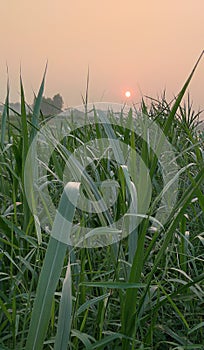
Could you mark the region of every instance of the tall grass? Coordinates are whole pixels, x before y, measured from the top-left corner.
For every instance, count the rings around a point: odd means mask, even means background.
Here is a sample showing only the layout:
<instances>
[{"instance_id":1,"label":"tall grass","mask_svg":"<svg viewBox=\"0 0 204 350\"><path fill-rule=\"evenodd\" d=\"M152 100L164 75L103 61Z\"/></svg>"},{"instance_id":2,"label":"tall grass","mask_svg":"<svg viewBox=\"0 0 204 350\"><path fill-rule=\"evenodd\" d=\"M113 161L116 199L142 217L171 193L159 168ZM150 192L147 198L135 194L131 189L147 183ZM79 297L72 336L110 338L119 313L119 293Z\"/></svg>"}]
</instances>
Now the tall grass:
<instances>
[{"instance_id":1,"label":"tall grass","mask_svg":"<svg viewBox=\"0 0 204 350\"><path fill-rule=\"evenodd\" d=\"M58 350L73 349L165 349L203 349L204 306L204 276L203 269L204 257L203 253L204 239L204 180L203 136L195 131L199 113L195 114L190 104L180 104L197 66L198 62L175 100L170 105L163 96L159 101L151 99L149 105L143 100L139 109L152 121L157 123L173 147L176 161L179 166L179 191L178 198L166 222L160 230L151 223L155 221L155 215L163 184L158 158L145 140L132 130L133 117L130 109L127 119L120 115L124 124L110 123L101 124L95 115L95 126L88 124L89 113L86 108L86 125L75 129L69 137L65 137L59 146L54 149L47 170L50 194L60 213L72 223L94 228L96 233L105 222L111 224L127 212L131 198L130 191L136 192L127 166L121 152L112 143L112 150L120 160L119 165L107 156L99 157L96 147L86 147L87 141L104 139L119 140L138 152L148 169L153 187L149 211L131 235L112 245L98 248L71 247L55 238L64 233L64 227L57 214L53 222L51 237L39 226L38 217L32 213L26 199L24 174L25 160L34 137L45 121L40 112L40 105L43 94L45 74L35 102L33 115L26 115L26 105L22 80L20 78L21 96L21 114L16 113L15 118L9 118L9 91L7 95L4 111L1 120L1 143L0 160L1 166L0 189L1 202L0 225L1 270L0 279L0 321L0 349L53 349ZM104 194L99 184L110 179L119 184L117 201L111 206L111 211L101 215L82 213L73 206L79 194L79 184L71 182L62 188L64 168L68 157L78 146L84 146L80 161L83 163L86 156L94 159L84 174L83 185L89 195L98 201ZM129 222L130 227L134 227L134 215L137 211L136 196L132 206L132 218ZM158 140L157 149L162 148L163 138ZM72 199L72 205L67 199L67 192ZM70 126L78 121L70 119ZM105 156L109 152L108 148L103 150ZM87 107L88 91L84 102ZM102 145L98 142L98 150ZM139 186L143 185L142 178ZM115 119L113 113L110 118Z\"/></svg>"}]
</instances>

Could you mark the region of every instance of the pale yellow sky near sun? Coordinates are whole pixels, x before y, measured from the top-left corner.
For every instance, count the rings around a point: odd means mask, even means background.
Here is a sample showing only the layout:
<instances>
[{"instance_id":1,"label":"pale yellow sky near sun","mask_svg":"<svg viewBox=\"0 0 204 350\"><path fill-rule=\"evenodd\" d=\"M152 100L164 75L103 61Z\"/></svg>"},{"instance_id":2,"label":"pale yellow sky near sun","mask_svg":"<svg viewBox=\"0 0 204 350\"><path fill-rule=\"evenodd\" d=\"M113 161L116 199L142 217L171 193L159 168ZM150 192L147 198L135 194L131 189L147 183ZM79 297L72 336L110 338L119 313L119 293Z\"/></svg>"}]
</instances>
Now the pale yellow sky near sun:
<instances>
[{"instance_id":1,"label":"pale yellow sky near sun","mask_svg":"<svg viewBox=\"0 0 204 350\"><path fill-rule=\"evenodd\" d=\"M16 102L19 98L19 73L21 64L24 84L28 103L33 101L33 91L38 91L46 62L48 58L48 68L45 95L50 97L59 92L63 97L66 106L74 106L81 103L81 93L84 93L88 65L90 69L90 102L105 101L124 102L124 91L131 90L133 102L138 102L141 98L141 92L152 97L157 97L166 88L169 99L178 93L193 66L204 47L204 0L175 0L167 1L163 0L147 1L128 0L124 1L108 0L99 1L89 0L37 0L33 1L25 0L0 0L0 43L1 47L0 64L0 102L4 101L6 90L6 61L9 69L11 92L11 99ZM204 108L204 57L193 78L190 89L195 108Z\"/></svg>"}]
</instances>

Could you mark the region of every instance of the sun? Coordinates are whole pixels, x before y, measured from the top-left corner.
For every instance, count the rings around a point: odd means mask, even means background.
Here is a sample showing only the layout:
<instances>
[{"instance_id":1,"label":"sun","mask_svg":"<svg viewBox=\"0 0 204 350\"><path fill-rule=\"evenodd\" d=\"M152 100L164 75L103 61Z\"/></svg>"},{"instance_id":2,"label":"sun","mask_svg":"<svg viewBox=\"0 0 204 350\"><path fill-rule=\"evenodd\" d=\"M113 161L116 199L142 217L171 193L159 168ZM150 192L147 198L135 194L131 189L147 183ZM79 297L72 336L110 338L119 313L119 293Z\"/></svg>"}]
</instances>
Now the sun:
<instances>
[{"instance_id":1,"label":"sun","mask_svg":"<svg viewBox=\"0 0 204 350\"><path fill-rule=\"evenodd\" d=\"M130 91L126 91L125 94L126 98L130 98L131 96L131 92Z\"/></svg>"}]
</instances>

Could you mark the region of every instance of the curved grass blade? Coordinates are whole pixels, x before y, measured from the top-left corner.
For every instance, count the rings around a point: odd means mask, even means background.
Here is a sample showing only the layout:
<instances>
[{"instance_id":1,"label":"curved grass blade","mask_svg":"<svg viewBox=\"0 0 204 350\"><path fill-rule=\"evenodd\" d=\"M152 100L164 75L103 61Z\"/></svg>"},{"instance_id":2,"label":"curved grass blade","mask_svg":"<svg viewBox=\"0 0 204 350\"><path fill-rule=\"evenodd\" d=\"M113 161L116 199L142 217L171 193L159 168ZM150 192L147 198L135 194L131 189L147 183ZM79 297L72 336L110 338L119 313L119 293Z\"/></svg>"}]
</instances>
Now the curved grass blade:
<instances>
[{"instance_id":1,"label":"curved grass blade","mask_svg":"<svg viewBox=\"0 0 204 350\"><path fill-rule=\"evenodd\" d=\"M92 345L90 339L94 341L95 341L95 339L89 335L81 332L75 329L71 331L72 335L73 336L77 338L84 344L85 348L86 349L90 347Z\"/></svg>"},{"instance_id":2,"label":"curved grass blade","mask_svg":"<svg viewBox=\"0 0 204 350\"><path fill-rule=\"evenodd\" d=\"M88 309L89 309L90 306L94 305L100 301L101 301L109 297L110 295L110 293L106 293L106 294L101 295L85 302L84 304L79 307L76 313L77 317L78 316L83 312ZM85 281L84 283L81 284L86 285Z\"/></svg>"},{"instance_id":3,"label":"curved grass blade","mask_svg":"<svg viewBox=\"0 0 204 350\"><path fill-rule=\"evenodd\" d=\"M92 350L100 348L100 349L104 349L106 346L108 344L113 341L117 339L121 339L123 335L116 333L115 334L109 335L98 341L93 344L89 347L85 348L88 350Z\"/></svg>"}]
</instances>

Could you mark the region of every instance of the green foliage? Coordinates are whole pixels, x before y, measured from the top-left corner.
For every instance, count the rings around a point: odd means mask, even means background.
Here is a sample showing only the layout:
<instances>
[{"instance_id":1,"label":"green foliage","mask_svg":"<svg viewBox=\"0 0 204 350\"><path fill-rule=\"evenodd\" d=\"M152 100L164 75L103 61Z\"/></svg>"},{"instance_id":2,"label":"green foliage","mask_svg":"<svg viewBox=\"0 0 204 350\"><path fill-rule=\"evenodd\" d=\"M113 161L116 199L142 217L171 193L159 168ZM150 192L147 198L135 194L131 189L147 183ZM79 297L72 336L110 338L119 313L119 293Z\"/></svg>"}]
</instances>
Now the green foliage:
<instances>
[{"instance_id":1,"label":"green foliage","mask_svg":"<svg viewBox=\"0 0 204 350\"><path fill-rule=\"evenodd\" d=\"M54 149L47 169L49 176L49 190L55 204L59 206L59 211L54 220L51 237L45 231L40 229L36 217L31 213L26 199L24 185L24 170L27 153L36 133L44 123L44 119L40 112L40 105L43 98L45 75L38 93L32 115L27 115L22 79L20 80L21 94L21 114L16 114L15 124L9 117L9 93L7 97L1 125L1 139L0 160L1 166L0 189L0 309L0 349L53 349L58 350L103 349L107 350L118 349L128 350L137 349L203 349L204 301L204 276L203 272L204 222L204 169L203 134L196 131L199 113L195 114L189 101L182 107L181 100L192 77L194 69L174 103L169 105L164 96L158 101L152 99L149 106L142 100L140 110L159 125L174 148L176 160L180 167L179 196L167 221L160 231L151 227L163 183L157 157L144 140L130 129L133 121L131 111L122 126L97 123L97 115L94 127L87 124L74 130L70 136L63 139L60 146ZM85 156L92 154L94 160L86 169L83 180L84 192L98 201L102 195L99 184L105 180L111 179L119 183L118 197L110 211L101 215L83 213L75 208L67 199L67 192L72 199L72 204L76 203L80 185L75 182L62 189L64 168L68 156L80 145L84 145L89 141L107 137L114 141L120 139L133 150L137 150L150 171L153 187L151 203L147 214L133 233L119 242L109 246L93 249L70 247L54 238L62 234L65 226L59 224L59 213L68 218L70 222L100 230L102 224L118 219L127 211L130 198L129 191L137 192L132 186L131 176L119 149L112 142L112 151L120 160L120 165L106 157L102 158L97 156L97 150L84 147L81 156L82 163ZM136 196L132 208L136 210ZM164 140L160 139L158 145L159 148ZM70 117L70 126L74 122ZM84 101L87 108L87 97ZM76 161L73 166L78 166Z\"/></svg>"}]
</instances>

